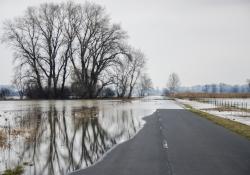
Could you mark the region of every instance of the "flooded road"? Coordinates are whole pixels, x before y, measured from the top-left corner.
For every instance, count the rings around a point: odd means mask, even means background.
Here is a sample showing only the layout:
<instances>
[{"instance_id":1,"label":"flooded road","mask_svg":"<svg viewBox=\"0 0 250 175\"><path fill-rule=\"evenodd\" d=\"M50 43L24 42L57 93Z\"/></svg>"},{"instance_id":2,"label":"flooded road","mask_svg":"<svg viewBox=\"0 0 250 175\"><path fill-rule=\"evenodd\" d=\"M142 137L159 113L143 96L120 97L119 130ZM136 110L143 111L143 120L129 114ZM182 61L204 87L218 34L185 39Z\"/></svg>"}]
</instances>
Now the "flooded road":
<instances>
[{"instance_id":1,"label":"flooded road","mask_svg":"<svg viewBox=\"0 0 250 175\"><path fill-rule=\"evenodd\" d=\"M23 166L25 171L24 175L41 175L45 174L52 175L62 175L72 171L90 166L100 159L104 154L114 146L123 142L133 137L143 126L145 122L142 118L151 114L157 109L178 108L178 106L173 103L158 97L130 101L112 100L61 100L49 101L45 100L37 101L0 101L0 130L5 136L5 142L0 147L0 173L9 168L13 168L19 165Z\"/></svg>"}]
</instances>

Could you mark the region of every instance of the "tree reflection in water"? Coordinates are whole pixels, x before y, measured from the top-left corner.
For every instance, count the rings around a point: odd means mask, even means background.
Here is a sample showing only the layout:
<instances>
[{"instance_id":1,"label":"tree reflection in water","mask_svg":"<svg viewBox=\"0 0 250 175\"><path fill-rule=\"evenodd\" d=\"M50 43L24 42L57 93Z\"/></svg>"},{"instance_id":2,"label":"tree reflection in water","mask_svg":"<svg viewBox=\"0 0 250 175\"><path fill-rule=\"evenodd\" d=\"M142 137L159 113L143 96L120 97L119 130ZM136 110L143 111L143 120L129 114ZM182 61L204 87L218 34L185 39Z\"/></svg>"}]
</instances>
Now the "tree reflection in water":
<instances>
[{"instance_id":1,"label":"tree reflection in water","mask_svg":"<svg viewBox=\"0 0 250 175\"><path fill-rule=\"evenodd\" d=\"M11 152L12 157L6 157L6 162L8 162L7 168L20 164L25 165L25 174L30 175L41 175L46 174L53 175L62 174L89 166L95 162L109 149L114 145L122 142L132 137L142 125L142 120L138 117L134 117L134 109L123 107L116 107L123 104L115 104L115 107L111 106L107 107L102 105L83 107L69 107L65 104L60 108L53 103L49 103L49 107L45 109L38 105L32 106L27 110L21 113L17 112L15 115L15 127L20 128L19 139L12 143L8 152Z\"/></svg>"}]
</instances>

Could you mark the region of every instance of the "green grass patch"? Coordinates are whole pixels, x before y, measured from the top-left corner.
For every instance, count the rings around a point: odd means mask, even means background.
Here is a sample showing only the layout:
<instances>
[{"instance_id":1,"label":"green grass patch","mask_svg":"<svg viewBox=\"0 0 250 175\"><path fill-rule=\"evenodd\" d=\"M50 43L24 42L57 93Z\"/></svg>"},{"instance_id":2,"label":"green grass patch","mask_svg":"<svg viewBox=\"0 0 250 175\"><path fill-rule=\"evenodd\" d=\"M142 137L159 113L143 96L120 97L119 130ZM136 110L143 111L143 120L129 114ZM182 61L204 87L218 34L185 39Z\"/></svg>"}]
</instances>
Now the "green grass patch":
<instances>
[{"instance_id":1,"label":"green grass patch","mask_svg":"<svg viewBox=\"0 0 250 175\"><path fill-rule=\"evenodd\" d=\"M21 166L19 165L13 169L9 169L5 170L3 174L1 175L22 175L24 171L24 168Z\"/></svg>"},{"instance_id":2,"label":"green grass patch","mask_svg":"<svg viewBox=\"0 0 250 175\"><path fill-rule=\"evenodd\" d=\"M200 116L209 120L216 124L224 127L240 135L245 137L250 140L250 126L234 121L227 119L216 116L196 109L195 110L192 106L185 104L183 105L190 111L196 114L198 114L198 116Z\"/></svg>"}]
</instances>

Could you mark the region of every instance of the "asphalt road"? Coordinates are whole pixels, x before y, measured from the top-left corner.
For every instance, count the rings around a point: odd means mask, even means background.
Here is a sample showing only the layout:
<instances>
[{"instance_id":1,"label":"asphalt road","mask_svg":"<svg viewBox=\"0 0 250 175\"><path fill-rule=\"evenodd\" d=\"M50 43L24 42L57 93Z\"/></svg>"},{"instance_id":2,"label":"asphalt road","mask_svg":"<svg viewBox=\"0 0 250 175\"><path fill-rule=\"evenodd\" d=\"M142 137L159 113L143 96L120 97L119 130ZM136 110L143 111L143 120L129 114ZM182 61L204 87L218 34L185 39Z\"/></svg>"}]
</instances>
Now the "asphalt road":
<instances>
[{"instance_id":1,"label":"asphalt road","mask_svg":"<svg viewBox=\"0 0 250 175\"><path fill-rule=\"evenodd\" d=\"M92 167L72 173L72 175L250 175L250 141L220 126L214 124L207 120L197 116L197 115L185 110L173 109L159 109L152 115L145 118L147 122L142 130L132 139L118 146L105 156L104 159Z\"/></svg>"}]
</instances>

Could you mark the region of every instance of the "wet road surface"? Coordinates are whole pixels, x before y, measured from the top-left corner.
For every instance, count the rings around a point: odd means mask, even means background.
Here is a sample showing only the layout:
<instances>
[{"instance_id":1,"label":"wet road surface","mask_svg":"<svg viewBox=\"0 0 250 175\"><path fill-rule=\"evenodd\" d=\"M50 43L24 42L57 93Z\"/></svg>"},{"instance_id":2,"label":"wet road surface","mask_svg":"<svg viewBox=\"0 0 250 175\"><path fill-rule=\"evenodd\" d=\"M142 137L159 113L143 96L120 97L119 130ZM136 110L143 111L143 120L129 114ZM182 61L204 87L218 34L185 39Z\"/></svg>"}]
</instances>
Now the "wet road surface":
<instances>
[{"instance_id":1,"label":"wet road surface","mask_svg":"<svg viewBox=\"0 0 250 175\"><path fill-rule=\"evenodd\" d=\"M79 170L70 174L75 175L173 175L246 175L250 175L250 141L220 126L214 124L209 121L198 116L188 111L180 109L159 109L153 114L145 118L147 122L141 131L132 139L119 145L111 151L100 161L93 166L83 170Z\"/></svg>"}]
</instances>

